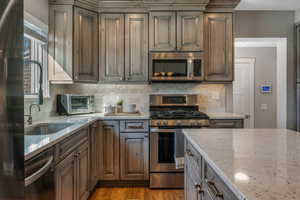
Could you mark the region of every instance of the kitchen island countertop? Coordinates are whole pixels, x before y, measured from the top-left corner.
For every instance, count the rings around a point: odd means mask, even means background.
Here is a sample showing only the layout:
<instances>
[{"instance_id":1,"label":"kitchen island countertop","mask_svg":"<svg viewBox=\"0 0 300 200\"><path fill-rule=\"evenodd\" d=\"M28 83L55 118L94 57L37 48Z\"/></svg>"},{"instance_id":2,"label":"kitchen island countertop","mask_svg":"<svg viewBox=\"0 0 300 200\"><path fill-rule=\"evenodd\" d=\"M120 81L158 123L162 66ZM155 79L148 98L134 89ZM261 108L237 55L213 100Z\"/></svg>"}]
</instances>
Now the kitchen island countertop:
<instances>
[{"instance_id":1,"label":"kitchen island countertop","mask_svg":"<svg viewBox=\"0 0 300 200\"><path fill-rule=\"evenodd\" d=\"M185 129L184 134L188 141L192 143L193 145L234 193L241 199L254 200L296 200L300 199L300 133L285 129Z\"/></svg>"}]
</instances>

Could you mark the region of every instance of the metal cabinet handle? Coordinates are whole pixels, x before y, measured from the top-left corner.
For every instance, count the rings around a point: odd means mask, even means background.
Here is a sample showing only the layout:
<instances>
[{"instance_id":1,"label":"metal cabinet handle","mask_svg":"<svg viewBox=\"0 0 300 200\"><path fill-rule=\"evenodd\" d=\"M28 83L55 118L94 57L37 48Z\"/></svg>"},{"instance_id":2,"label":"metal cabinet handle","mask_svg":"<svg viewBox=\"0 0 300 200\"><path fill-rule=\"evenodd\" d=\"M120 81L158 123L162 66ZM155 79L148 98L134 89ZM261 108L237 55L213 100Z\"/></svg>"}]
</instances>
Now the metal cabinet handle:
<instances>
[{"instance_id":1,"label":"metal cabinet handle","mask_svg":"<svg viewBox=\"0 0 300 200\"><path fill-rule=\"evenodd\" d=\"M207 185L210 190L216 198L223 199L224 199L223 193L220 192L213 181L206 181L207 183Z\"/></svg>"},{"instance_id":2,"label":"metal cabinet handle","mask_svg":"<svg viewBox=\"0 0 300 200\"><path fill-rule=\"evenodd\" d=\"M187 148L186 152L188 156L193 157L195 155L188 149Z\"/></svg>"},{"instance_id":3,"label":"metal cabinet handle","mask_svg":"<svg viewBox=\"0 0 300 200\"><path fill-rule=\"evenodd\" d=\"M46 173L51 166L52 163L54 158L52 157L54 156L51 156L45 165L33 174L28 177L25 178L25 187L26 187L32 184L33 183Z\"/></svg>"},{"instance_id":4,"label":"metal cabinet handle","mask_svg":"<svg viewBox=\"0 0 300 200\"><path fill-rule=\"evenodd\" d=\"M197 191L199 194L204 193L204 189L203 191L202 186L201 184L196 184L195 187Z\"/></svg>"},{"instance_id":5,"label":"metal cabinet handle","mask_svg":"<svg viewBox=\"0 0 300 200\"><path fill-rule=\"evenodd\" d=\"M128 126L128 128L133 129L143 129L145 127L141 126Z\"/></svg>"}]
</instances>

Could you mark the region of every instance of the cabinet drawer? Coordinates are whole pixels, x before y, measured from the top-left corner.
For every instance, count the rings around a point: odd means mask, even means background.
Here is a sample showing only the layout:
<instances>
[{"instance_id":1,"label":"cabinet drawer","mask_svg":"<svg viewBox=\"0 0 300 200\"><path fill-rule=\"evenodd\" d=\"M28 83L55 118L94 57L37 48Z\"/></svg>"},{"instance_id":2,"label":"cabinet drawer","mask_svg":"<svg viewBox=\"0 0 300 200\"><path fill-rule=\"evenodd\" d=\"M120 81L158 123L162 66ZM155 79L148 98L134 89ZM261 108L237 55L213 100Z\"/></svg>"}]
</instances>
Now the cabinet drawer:
<instances>
[{"instance_id":1,"label":"cabinet drawer","mask_svg":"<svg viewBox=\"0 0 300 200\"><path fill-rule=\"evenodd\" d=\"M244 127L243 122L243 120L230 120L232 119L228 120L224 119L225 120L210 120L210 128L242 128Z\"/></svg>"},{"instance_id":2,"label":"cabinet drawer","mask_svg":"<svg viewBox=\"0 0 300 200\"><path fill-rule=\"evenodd\" d=\"M55 151L56 157L56 163L58 163L59 162L73 151L82 143L88 140L88 129L85 129L81 130L69 137L64 140L58 144L56 146L56 153Z\"/></svg>"},{"instance_id":3,"label":"cabinet drawer","mask_svg":"<svg viewBox=\"0 0 300 200\"><path fill-rule=\"evenodd\" d=\"M123 120L125 121L120 121L120 132L148 132L149 128L149 121L147 120Z\"/></svg>"},{"instance_id":4,"label":"cabinet drawer","mask_svg":"<svg viewBox=\"0 0 300 200\"><path fill-rule=\"evenodd\" d=\"M188 160L194 164L195 166L196 167L200 169L201 171L202 161L201 156L197 151L192 145L191 143L187 142L186 143L185 154Z\"/></svg>"},{"instance_id":5,"label":"cabinet drawer","mask_svg":"<svg viewBox=\"0 0 300 200\"><path fill-rule=\"evenodd\" d=\"M205 183L206 187L206 191L211 198L213 200L238 200L238 199L234 194L226 185L221 179L210 166L206 163L205 162L204 167Z\"/></svg>"}]
</instances>

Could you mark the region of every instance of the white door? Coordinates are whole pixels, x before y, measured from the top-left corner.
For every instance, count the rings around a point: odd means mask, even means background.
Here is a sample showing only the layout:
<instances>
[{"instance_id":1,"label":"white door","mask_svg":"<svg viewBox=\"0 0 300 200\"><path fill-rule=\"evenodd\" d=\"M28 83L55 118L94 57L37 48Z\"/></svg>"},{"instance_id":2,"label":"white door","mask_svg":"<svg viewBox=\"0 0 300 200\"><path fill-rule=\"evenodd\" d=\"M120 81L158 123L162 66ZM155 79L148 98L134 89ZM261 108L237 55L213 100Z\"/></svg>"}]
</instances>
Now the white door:
<instances>
[{"instance_id":1,"label":"white door","mask_svg":"<svg viewBox=\"0 0 300 200\"><path fill-rule=\"evenodd\" d=\"M245 123L245 128L254 128L254 73L255 59L253 58L240 58L235 60L235 71L234 69L235 76L235 80L233 83L233 109L234 113L237 113L242 114L246 116Z\"/></svg>"}]
</instances>

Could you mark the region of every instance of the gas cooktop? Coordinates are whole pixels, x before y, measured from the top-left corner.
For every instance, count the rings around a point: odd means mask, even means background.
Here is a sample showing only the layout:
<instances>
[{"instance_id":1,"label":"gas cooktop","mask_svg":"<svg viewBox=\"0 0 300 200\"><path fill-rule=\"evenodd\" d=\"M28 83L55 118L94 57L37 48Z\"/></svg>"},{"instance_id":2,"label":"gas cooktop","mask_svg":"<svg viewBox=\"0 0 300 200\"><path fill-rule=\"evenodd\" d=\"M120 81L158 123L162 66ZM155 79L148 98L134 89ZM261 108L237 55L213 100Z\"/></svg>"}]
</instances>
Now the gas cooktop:
<instances>
[{"instance_id":1,"label":"gas cooktop","mask_svg":"<svg viewBox=\"0 0 300 200\"><path fill-rule=\"evenodd\" d=\"M151 111L150 114L150 118L153 119L209 119L208 115L202 112L198 111L193 111L179 110L175 110L173 111Z\"/></svg>"}]
</instances>

